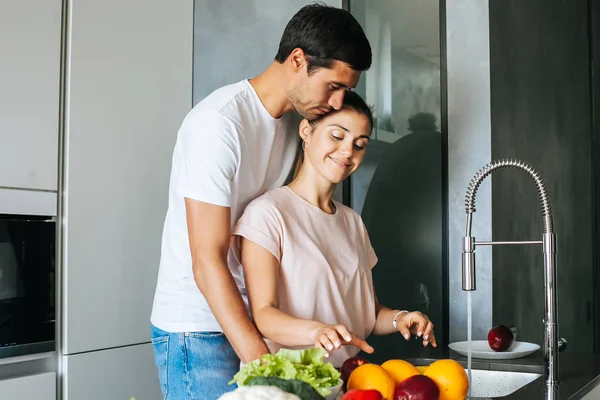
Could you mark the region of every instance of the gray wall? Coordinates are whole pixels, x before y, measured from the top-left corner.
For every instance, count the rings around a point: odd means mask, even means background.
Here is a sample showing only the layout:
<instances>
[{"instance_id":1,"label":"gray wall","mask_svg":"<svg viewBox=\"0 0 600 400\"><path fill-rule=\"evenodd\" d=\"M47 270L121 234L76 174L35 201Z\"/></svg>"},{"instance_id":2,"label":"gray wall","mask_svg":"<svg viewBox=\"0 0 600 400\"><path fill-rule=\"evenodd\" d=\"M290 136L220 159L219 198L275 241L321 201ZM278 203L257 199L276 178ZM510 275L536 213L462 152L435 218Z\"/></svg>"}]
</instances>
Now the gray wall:
<instances>
[{"instance_id":1,"label":"gray wall","mask_svg":"<svg viewBox=\"0 0 600 400\"><path fill-rule=\"evenodd\" d=\"M464 199L467 186L475 172L491 160L490 113L489 46L488 2L476 0L446 0L446 11L448 136L448 164L449 272L449 284L450 342L467 339L467 310L466 293L461 290L461 237L465 235L466 215L464 209ZM492 312L491 252L489 248L479 248L477 252L477 289L473 294L473 325L473 338L481 337L487 333L492 322ZM491 236L491 188L489 180L484 182L478 192L476 213L473 220L473 234L479 240L488 240Z\"/></svg>"},{"instance_id":2,"label":"gray wall","mask_svg":"<svg viewBox=\"0 0 600 400\"><path fill-rule=\"evenodd\" d=\"M559 334L569 340L569 352L593 352L593 346L593 227L590 90L587 0L536 0L523 2L518 0L491 0L490 5L492 158L517 158L528 162L543 175L552 201L557 239ZM543 344L544 289L542 252L540 246L521 246L517 247L495 247L493 254L493 323L518 326L520 340ZM534 184L527 175L517 171L501 171L494 174L492 182L493 222L493 236L497 239L541 239L542 225L541 211Z\"/></svg>"},{"instance_id":3,"label":"gray wall","mask_svg":"<svg viewBox=\"0 0 600 400\"><path fill-rule=\"evenodd\" d=\"M273 61L285 26L291 17L303 6L312 2L308 0L288 0L284 1L264 0L219 0L194 0L194 74L193 93L194 105L218 87L258 75ZM328 0L323 3L338 7L342 7L342 0Z\"/></svg>"}]
</instances>

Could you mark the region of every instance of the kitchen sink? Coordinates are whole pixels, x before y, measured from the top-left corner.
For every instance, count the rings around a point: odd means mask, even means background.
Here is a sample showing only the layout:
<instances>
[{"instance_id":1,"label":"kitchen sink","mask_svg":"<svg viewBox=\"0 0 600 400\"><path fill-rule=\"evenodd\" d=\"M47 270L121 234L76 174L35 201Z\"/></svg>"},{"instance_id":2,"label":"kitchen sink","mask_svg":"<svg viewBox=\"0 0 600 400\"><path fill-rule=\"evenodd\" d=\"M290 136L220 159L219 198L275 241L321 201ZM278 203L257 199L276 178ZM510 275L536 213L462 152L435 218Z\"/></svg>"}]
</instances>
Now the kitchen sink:
<instances>
[{"instance_id":1,"label":"kitchen sink","mask_svg":"<svg viewBox=\"0 0 600 400\"><path fill-rule=\"evenodd\" d=\"M471 386L471 399L487 399L506 396L511 394L542 376L541 374L535 373L514 372L506 371L484 370L472 369Z\"/></svg>"}]
</instances>

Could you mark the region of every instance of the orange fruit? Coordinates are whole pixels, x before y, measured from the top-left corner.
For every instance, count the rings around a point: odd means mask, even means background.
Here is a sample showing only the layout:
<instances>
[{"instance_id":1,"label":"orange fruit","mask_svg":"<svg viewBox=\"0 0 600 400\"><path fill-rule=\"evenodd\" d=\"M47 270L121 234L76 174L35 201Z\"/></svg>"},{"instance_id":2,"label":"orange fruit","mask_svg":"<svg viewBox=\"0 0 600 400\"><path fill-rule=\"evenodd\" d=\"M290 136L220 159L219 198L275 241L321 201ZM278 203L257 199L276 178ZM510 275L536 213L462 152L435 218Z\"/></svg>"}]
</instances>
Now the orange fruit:
<instances>
[{"instance_id":1,"label":"orange fruit","mask_svg":"<svg viewBox=\"0 0 600 400\"><path fill-rule=\"evenodd\" d=\"M464 400L467 395L469 384L467 374L462 366L456 361L448 359L439 360L431 364L423 374L435 381L439 388L440 392L440 400Z\"/></svg>"},{"instance_id":2,"label":"orange fruit","mask_svg":"<svg viewBox=\"0 0 600 400\"><path fill-rule=\"evenodd\" d=\"M418 373L424 374L428 367L429 366L416 366L416 369L420 372Z\"/></svg>"},{"instance_id":3,"label":"orange fruit","mask_svg":"<svg viewBox=\"0 0 600 400\"><path fill-rule=\"evenodd\" d=\"M406 361L399 359L393 359L385 362L380 366L385 369L395 382L397 384L412 376L421 374L420 373L417 368L410 363Z\"/></svg>"},{"instance_id":4,"label":"orange fruit","mask_svg":"<svg viewBox=\"0 0 600 400\"><path fill-rule=\"evenodd\" d=\"M378 365L369 363L361 365L352 372L348 380L347 385L348 391L352 389L367 390L371 389L378 390L382 395L385 400L393 400L395 391L395 382L385 369Z\"/></svg>"}]
</instances>

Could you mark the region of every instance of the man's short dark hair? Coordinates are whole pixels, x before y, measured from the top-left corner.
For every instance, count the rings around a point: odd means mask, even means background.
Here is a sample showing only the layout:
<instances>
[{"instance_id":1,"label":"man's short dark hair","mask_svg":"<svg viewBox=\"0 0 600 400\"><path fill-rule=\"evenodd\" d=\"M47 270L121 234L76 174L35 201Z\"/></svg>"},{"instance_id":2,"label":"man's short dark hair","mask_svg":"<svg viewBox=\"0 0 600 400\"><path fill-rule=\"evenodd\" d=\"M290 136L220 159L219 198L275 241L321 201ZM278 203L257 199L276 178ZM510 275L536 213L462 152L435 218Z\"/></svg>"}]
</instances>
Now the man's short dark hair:
<instances>
[{"instance_id":1,"label":"man's short dark hair","mask_svg":"<svg viewBox=\"0 0 600 400\"><path fill-rule=\"evenodd\" d=\"M320 67L330 68L335 60L346 63L353 69L359 71L365 71L371 66L372 58L371 46L362 28L358 22L348 11L320 3L316 3L305 6L298 11L288 23L283 33L275 59L278 63L283 63L295 48L301 48L307 57L308 63L307 69L309 73Z\"/></svg>"}]
</instances>

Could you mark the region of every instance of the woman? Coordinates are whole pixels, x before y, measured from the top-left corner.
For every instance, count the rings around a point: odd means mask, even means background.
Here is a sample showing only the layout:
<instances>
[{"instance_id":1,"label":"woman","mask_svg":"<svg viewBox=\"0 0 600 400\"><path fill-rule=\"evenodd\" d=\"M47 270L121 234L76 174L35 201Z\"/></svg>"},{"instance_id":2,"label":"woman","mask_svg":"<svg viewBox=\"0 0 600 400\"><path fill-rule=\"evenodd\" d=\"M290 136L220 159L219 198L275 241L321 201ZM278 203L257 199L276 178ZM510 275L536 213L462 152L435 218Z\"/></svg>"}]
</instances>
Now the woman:
<instances>
[{"instance_id":1,"label":"woman","mask_svg":"<svg viewBox=\"0 0 600 400\"><path fill-rule=\"evenodd\" d=\"M294 180L288 185L268 192L248 205L238 223L233 229L232 248L243 266L252 315L271 352L275 352L280 348L324 347L333 366L340 367L344 360L357 354L360 348L369 354L375 350L364 341L370 334L383 335L399 331L408 340L412 334L422 337L423 345L436 345L432 324L427 317L419 312L393 310L378 303L373 284L371 270L378 261L360 216L353 210L332 199L335 187L360 166L369 142L373 123L371 111L360 96L353 92L345 94L342 108L324 115L313 121L302 120L299 130L303 149Z\"/></svg>"}]
</instances>

